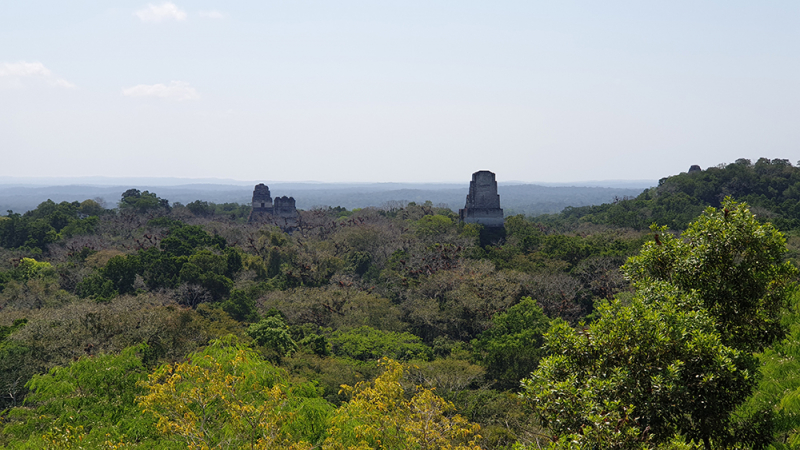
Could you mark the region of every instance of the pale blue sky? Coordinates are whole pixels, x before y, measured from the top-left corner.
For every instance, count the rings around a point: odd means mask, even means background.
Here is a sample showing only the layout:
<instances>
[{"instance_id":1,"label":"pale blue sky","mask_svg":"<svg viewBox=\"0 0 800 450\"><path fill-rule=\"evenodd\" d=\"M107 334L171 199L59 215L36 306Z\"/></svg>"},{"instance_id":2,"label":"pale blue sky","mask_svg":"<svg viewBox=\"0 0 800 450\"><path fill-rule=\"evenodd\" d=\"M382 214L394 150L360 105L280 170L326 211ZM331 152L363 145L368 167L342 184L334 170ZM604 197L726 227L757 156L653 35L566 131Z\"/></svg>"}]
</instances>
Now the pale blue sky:
<instances>
[{"instance_id":1,"label":"pale blue sky","mask_svg":"<svg viewBox=\"0 0 800 450\"><path fill-rule=\"evenodd\" d=\"M612 179L655 179L686 170L692 163L706 167L742 157L800 159L800 2L493 1L140 1L5 1L0 8L0 176L145 176L204 177L288 181L467 181L476 169L496 171L499 180L555 182Z\"/></svg>"}]
</instances>

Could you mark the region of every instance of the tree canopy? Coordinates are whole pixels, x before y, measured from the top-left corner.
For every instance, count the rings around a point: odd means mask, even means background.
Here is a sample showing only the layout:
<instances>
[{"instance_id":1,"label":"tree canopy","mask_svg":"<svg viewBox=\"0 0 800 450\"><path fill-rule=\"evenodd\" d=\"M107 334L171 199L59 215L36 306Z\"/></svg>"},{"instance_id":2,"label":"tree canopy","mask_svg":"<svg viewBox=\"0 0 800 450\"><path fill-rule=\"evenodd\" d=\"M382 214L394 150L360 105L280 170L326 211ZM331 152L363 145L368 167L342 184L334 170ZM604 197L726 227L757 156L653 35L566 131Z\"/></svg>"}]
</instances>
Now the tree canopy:
<instances>
[{"instance_id":1,"label":"tree canopy","mask_svg":"<svg viewBox=\"0 0 800 450\"><path fill-rule=\"evenodd\" d=\"M118 209L104 209L101 202L44 202L35 210L0 218L0 448L468 448L496 449L561 448L785 448L798 442L800 376L796 362L800 343L796 263L800 257L800 230L789 227L785 205L772 210L759 196L750 207L726 198L725 177L737 172L771 199L791 200L793 165L769 160L671 177L639 199L623 199L582 215L571 209L556 217L507 216L503 232L463 223L447 207L401 202L350 211L340 207L298 211L296 224L247 223L248 205L195 202L171 205L152 192L127 190Z\"/></svg>"},{"instance_id":2,"label":"tree canopy","mask_svg":"<svg viewBox=\"0 0 800 450\"><path fill-rule=\"evenodd\" d=\"M771 344L784 333L779 313L789 300L797 270L781 258L786 249L783 236L768 224L759 224L746 206L726 199L721 210L710 208L678 238L665 233L666 229L655 227L655 240L644 247L640 255L630 259L623 269L638 291L630 301L614 300L600 303L597 321L575 329L560 321L545 335L548 355L524 385L524 394L559 438L559 444L567 448L574 442L612 447L660 447L684 436L709 448L728 445L732 440L731 413L751 395L759 379L758 359L754 353Z\"/></svg>"}]
</instances>

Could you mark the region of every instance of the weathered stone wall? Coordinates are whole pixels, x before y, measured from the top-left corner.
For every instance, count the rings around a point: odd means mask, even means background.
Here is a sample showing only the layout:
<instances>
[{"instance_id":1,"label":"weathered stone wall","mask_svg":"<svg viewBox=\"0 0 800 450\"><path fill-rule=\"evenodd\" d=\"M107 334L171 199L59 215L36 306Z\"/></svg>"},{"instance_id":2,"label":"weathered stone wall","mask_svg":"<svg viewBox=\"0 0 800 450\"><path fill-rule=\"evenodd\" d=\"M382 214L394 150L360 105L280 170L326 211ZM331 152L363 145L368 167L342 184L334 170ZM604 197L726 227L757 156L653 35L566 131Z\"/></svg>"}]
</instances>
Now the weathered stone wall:
<instances>
[{"instance_id":1,"label":"weathered stone wall","mask_svg":"<svg viewBox=\"0 0 800 450\"><path fill-rule=\"evenodd\" d=\"M263 212L271 212L273 204L269 189L267 186L262 183L255 186L253 193L252 203L252 207L254 211Z\"/></svg>"},{"instance_id":2,"label":"weathered stone wall","mask_svg":"<svg viewBox=\"0 0 800 450\"><path fill-rule=\"evenodd\" d=\"M473 174L472 180L470 184L470 188L465 208L480 208L499 209L500 205L499 196L497 192L497 184L495 178L495 174L489 171L480 171Z\"/></svg>"},{"instance_id":3,"label":"weathered stone wall","mask_svg":"<svg viewBox=\"0 0 800 450\"><path fill-rule=\"evenodd\" d=\"M500 207L500 202L495 174L489 171L478 171L473 174L466 200L465 208L458 211L461 221L467 223L477 223L489 227L504 227L504 221L503 211Z\"/></svg>"},{"instance_id":4,"label":"weathered stone wall","mask_svg":"<svg viewBox=\"0 0 800 450\"><path fill-rule=\"evenodd\" d=\"M296 217L297 213L295 204L295 200L293 197L289 197L284 196L274 198L273 214L282 217Z\"/></svg>"},{"instance_id":5,"label":"weathered stone wall","mask_svg":"<svg viewBox=\"0 0 800 450\"><path fill-rule=\"evenodd\" d=\"M286 230L296 226L298 216L294 198L285 196L277 197L273 201L268 187L262 183L255 186L252 202L252 209L247 222L256 222L273 223Z\"/></svg>"}]
</instances>

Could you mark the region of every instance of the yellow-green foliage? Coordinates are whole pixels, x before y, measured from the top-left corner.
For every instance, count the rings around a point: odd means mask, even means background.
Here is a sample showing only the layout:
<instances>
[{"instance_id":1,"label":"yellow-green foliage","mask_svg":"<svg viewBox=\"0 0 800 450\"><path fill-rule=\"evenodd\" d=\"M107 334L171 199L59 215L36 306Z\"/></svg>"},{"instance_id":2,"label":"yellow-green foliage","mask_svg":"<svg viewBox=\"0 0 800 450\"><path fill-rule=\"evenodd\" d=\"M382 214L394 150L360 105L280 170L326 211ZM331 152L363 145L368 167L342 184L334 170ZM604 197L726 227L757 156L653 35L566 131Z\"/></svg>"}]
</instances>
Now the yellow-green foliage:
<instances>
[{"instance_id":1,"label":"yellow-green foliage","mask_svg":"<svg viewBox=\"0 0 800 450\"><path fill-rule=\"evenodd\" d=\"M448 217L440 215L428 215L424 216L414 223L414 228L418 236L422 237L439 235L446 232L451 229L454 229L454 222Z\"/></svg>"},{"instance_id":2,"label":"yellow-green foliage","mask_svg":"<svg viewBox=\"0 0 800 450\"><path fill-rule=\"evenodd\" d=\"M18 277L22 280L27 280L41 276L51 269L52 265L48 262L39 262L32 258L22 258L19 264L16 268L15 271Z\"/></svg>"},{"instance_id":3,"label":"yellow-green foliage","mask_svg":"<svg viewBox=\"0 0 800 450\"><path fill-rule=\"evenodd\" d=\"M342 386L343 390L352 398L337 410L331 421L328 437L322 446L323 450L418 449L478 450L479 426L458 415L447 416L454 408L452 404L435 395L432 390L418 387L411 400L407 399L400 383L404 372L401 363L386 359L381 362L385 371L372 382L361 382L352 387Z\"/></svg>"},{"instance_id":4,"label":"yellow-green foliage","mask_svg":"<svg viewBox=\"0 0 800 450\"><path fill-rule=\"evenodd\" d=\"M311 449L311 444L301 439L296 441L289 432L288 425L296 419L297 414L287 398L291 390L283 372L260 359L255 352L239 344L232 336L215 342L204 351L192 355L186 362L162 366L152 373L142 385L147 392L136 400L142 410L153 415L157 421L157 427L168 439L180 442L190 450L203 450L215 448L288 449Z\"/></svg>"}]
</instances>

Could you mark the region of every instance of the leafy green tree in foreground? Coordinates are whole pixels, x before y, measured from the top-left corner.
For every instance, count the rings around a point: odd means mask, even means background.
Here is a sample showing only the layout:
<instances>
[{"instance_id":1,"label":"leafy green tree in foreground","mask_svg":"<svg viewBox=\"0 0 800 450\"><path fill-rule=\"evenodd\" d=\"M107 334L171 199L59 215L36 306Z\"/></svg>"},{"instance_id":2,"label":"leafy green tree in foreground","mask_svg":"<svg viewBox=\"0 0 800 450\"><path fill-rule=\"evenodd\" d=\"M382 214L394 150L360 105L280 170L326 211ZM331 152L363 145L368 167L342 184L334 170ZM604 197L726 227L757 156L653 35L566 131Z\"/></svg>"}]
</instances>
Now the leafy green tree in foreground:
<instances>
[{"instance_id":1,"label":"leafy green tree in foreground","mask_svg":"<svg viewBox=\"0 0 800 450\"><path fill-rule=\"evenodd\" d=\"M781 335L779 315L790 293L796 269L781 261L786 246L782 235L770 225L758 224L746 206L727 199L720 210L709 208L679 239L666 235L659 236L623 267L639 291L628 305L616 300L599 305L599 320L577 331L562 323L556 323L545 337L550 355L523 385L523 396L531 401L543 421L555 435L557 449L596 445L606 448L656 448L681 441L680 435L710 448L727 444L731 414L752 392L758 380L758 361L752 352L764 348Z\"/></svg>"},{"instance_id":2,"label":"leafy green tree in foreground","mask_svg":"<svg viewBox=\"0 0 800 450\"><path fill-rule=\"evenodd\" d=\"M781 312L787 305L787 300L795 286L793 282L798 270L790 263L785 261L786 243L784 236L770 224L760 224L745 204L737 203L727 198L720 209L709 208L682 234L683 240L666 233L664 228L652 228L657 233L655 242L646 243L639 255L631 258L623 268L624 274L639 286L645 286L657 280L668 282L676 289L687 294L694 292L713 318L725 344L747 351L760 351L783 336L784 330L780 322Z\"/></svg>"},{"instance_id":3,"label":"leafy green tree in foreground","mask_svg":"<svg viewBox=\"0 0 800 450\"><path fill-rule=\"evenodd\" d=\"M523 383L525 394L562 444L573 442L601 444L610 448L654 448L667 442L678 432L697 438L707 437L712 431L724 429L729 412L746 398L755 383L756 364L751 355L723 345L711 319L702 309L696 299L676 294L666 283L638 294L627 307L617 301L605 302L599 307L600 319L584 330L576 331L563 322L556 324L547 335L547 349L554 355L544 359L535 373Z\"/></svg>"},{"instance_id":4,"label":"leafy green tree in foreground","mask_svg":"<svg viewBox=\"0 0 800 450\"><path fill-rule=\"evenodd\" d=\"M13 439L12 444L6 448L68 448L73 441L82 443L79 448L100 448L108 442L121 440L152 445L157 436L153 421L150 417L142 416L134 402L137 395L143 394L143 390L137 383L146 378L146 371L142 363L142 355L148 351L147 345L141 344L124 350L121 354L103 354L92 358L84 357L66 367L55 367L46 374L35 375L26 386L32 391L26 400L27 406L11 409L8 423L3 430L4 440Z\"/></svg>"},{"instance_id":5,"label":"leafy green tree in foreground","mask_svg":"<svg viewBox=\"0 0 800 450\"><path fill-rule=\"evenodd\" d=\"M762 377L758 387L754 393L735 413L738 418L738 437L740 441L749 442L753 444L771 445L776 449L800 448L800 295L795 295L789 314L784 315L783 322L790 328L786 338L759 355Z\"/></svg>"}]
</instances>

